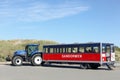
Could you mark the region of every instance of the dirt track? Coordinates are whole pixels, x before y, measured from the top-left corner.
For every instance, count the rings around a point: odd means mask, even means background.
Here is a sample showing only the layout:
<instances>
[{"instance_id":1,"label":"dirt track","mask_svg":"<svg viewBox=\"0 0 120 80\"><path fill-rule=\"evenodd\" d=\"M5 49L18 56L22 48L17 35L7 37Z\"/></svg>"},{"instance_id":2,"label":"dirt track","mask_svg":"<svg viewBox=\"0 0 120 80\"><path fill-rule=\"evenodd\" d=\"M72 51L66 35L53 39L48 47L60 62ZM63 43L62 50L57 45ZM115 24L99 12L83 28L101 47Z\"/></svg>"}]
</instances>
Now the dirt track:
<instances>
[{"instance_id":1,"label":"dirt track","mask_svg":"<svg viewBox=\"0 0 120 80\"><path fill-rule=\"evenodd\" d=\"M0 80L119 80L120 78L120 67L117 67L113 70L107 70L107 68L106 67L100 68L96 70L90 70L92 69L84 70L79 68L79 66L73 65L55 65L47 66L49 65L43 66L39 66L35 67L30 65L26 65L28 64L19 67L11 66L10 63L0 63Z\"/></svg>"}]
</instances>

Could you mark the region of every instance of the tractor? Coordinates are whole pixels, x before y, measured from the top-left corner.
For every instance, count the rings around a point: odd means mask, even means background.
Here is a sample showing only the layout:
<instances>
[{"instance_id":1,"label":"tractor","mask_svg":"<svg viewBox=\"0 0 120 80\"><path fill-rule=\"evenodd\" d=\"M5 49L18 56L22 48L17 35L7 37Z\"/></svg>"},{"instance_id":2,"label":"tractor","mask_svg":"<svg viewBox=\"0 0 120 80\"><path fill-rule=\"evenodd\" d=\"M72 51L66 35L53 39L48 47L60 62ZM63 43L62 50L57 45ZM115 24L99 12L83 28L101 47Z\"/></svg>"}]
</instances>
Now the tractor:
<instances>
[{"instance_id":1,"label":"tractor","mask_svg":"<svg viewBox=\"0 0 120 80\"><path fill-rule=\"evenodd\" d=\"M34 66L38 66L42 64L42 52L39 51L39 44L28 44L27 46L26 44L25 50L19 50L15 51L13 56L11 60L12 64L12 65L16 66L20 66L24 63L22 62L29 62Z\"/></svg>"}]
</instances>

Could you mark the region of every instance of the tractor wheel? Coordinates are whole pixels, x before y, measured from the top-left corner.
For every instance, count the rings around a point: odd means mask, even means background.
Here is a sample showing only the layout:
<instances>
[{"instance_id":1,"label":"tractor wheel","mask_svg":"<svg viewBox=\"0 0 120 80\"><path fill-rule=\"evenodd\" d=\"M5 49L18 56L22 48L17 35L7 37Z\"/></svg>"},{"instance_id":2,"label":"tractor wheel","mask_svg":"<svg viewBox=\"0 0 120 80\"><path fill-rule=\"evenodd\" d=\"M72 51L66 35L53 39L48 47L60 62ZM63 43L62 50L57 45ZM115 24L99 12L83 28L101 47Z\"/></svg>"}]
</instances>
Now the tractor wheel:
<instances>
[{"instance_id":1,"label":"tractor wheel","mask_svg":"<svg viewBox=\"0 0 120 80\"><path fill-rule=\"evenodd\" d=\"M18 56L14 56L12 59L12 65L17 66L21 66L23 64L23 60L22 57Z\"/></svg>"},{"instance_id":2,"label":"tractor wheel","mask_svg":"<svg viewBox=\"0 0 120 80\"><path fill-rule=\"evenodd\" d=\"M31 62L33 66L38 66L42 65L42 58L40 54L37 54L33 56Z\"/></svg>"}]
</instances>

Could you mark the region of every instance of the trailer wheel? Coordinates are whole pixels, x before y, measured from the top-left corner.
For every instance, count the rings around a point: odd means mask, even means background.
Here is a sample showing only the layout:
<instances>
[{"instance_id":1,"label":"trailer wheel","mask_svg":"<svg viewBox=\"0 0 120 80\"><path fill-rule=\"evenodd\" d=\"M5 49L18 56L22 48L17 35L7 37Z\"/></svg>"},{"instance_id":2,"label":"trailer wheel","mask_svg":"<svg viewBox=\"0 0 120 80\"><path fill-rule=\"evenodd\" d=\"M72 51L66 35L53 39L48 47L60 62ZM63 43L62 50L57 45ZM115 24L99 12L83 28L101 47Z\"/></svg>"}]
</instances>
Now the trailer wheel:
<instances>
[{"instance_id":1,"label":"trailer wheel","mask_svg":"<svg viewBox=\"0 0 120 80\"><path fill-rule=\"evenodd\" d=\"M18 56L14 56L12 60L12 65L17 66L21 66L23 64L23 60L22 57Z\"/></svg>"},{"instance_id":2,"label":"trailer wheel","mask_svg":"<svg viewBox=\"0 0 120 80\"><path fill-rule=\"evenodd\" d=\"M33 56L31 62L33 66L38 66L42 65L42 58L40 54L37 54Z\"/></svg>"},{"instance_id":3,"label":"trailer wheel","mask_svg":"<svg viewBox=\"0 0 120 80\"><path fill-rule=\"evenodd\" d=\"M88 64L84 63L82 64L80 64L81 69L87 69L88 68Z\"/></svg>"},{"instance_id":4,"label":"trailer wheel","mask_svg":"<svg viewBox=\"0 0 120 80\"><path fill-rule=\"evenodd\" d=\"M91 69L97 69L100 65L99 64L91 63L90 65Z\"/></svg>"}]
</instances>

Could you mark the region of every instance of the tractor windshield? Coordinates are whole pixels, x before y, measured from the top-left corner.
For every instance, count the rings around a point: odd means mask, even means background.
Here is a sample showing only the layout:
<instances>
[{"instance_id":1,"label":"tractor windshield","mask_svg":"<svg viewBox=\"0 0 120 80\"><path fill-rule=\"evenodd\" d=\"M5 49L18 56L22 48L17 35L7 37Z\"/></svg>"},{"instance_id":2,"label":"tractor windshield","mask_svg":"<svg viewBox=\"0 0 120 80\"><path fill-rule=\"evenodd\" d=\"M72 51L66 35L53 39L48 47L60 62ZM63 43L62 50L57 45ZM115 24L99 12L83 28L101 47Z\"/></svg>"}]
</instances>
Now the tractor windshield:
<instances>
[{"instance_id":1,"label":"tractor windshield","mask_svg":"<svg viewBox=\"0 0 120 80\"><path fill-rule=\"evenodd\" d=\"M25 49L27 53L28 56L32 55L30 54L36 51L38 51L38 49L39 45L27 45Z\"/></svg>"}]
</instances>

